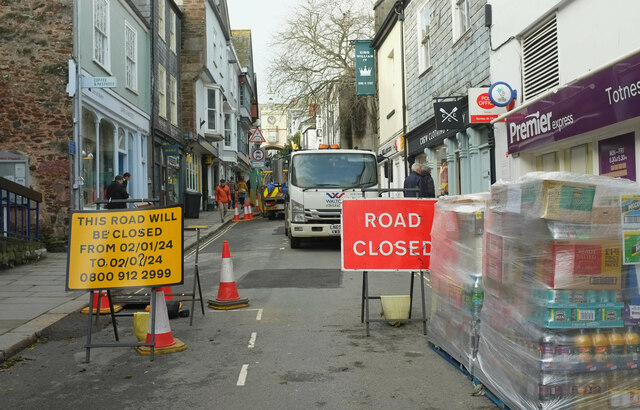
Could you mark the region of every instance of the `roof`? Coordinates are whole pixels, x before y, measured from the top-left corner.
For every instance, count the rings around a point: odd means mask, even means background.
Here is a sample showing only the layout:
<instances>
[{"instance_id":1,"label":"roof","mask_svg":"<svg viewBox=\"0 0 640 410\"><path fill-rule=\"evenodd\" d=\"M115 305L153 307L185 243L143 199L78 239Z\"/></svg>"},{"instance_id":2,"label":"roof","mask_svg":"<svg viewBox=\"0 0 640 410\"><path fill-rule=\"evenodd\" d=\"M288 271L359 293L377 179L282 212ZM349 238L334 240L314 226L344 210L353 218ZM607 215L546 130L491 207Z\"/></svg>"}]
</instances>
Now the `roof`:
<instances>
[{"instance_id":1,"label":"roof","mask_svg":"<svg viewBox=\"0 0 640 410\"><path fill-rule=\"evenodd\" d=\"M238 58L241 67L249 67L249 63L251 58L251 30L246 29L244 30L231 30L232 41L236 51Z\"/></svg>"}]
</instances>

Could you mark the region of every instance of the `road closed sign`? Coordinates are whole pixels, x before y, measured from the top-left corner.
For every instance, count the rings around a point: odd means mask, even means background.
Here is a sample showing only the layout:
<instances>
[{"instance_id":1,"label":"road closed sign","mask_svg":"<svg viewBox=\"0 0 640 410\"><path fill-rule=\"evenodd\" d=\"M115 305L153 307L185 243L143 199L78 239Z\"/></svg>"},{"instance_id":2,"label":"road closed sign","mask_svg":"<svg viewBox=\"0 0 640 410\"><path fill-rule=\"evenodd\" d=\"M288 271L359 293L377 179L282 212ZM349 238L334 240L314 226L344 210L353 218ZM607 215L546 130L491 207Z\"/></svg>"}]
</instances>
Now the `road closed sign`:
<instances>
[{"instance_id":1,"label":"road closed sign","mask_svg":"<svg viewBox=\"0 0 640 410\"><path fill-rule=\"evenodd\" d=\"M98 289L165 286L174 285L183 283L183 228L182 207L170 207L139 210L93 211L77 211L72 213L68 255L67 276L67 290Z\"/></svg>"},{"instance_id":2,"label":"road closed sign","mask_svg":"<svg viewBox=\"0 0 640 410\"><path fill-rule=\"evenodd\" d=\"M429 269L431 249L431 230L433 222L435 200L419 199L345 199L342 203L342 270L372 271L389 270L417 271Z\"/></svg>"}]
</instances>

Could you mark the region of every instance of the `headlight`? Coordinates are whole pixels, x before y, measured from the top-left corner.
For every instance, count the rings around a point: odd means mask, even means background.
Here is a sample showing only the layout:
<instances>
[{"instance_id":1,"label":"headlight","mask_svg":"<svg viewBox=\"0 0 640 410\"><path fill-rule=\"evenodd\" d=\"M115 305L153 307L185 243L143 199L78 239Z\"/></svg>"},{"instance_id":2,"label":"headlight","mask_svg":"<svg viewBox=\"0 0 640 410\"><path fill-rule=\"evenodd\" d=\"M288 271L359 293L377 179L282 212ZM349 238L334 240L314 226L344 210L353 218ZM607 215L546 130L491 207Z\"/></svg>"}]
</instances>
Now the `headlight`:
<instances>
[{"instance_id":1,"label":"headlight","mask_svg":"<svg viewBox=\"0 0 640 410\"><path fill-rule=\"evenodd\" d=\"M291 201L292 211L292 221L294 222L305 223L306 219L304 215L304 208L303 204L300 203L295 201Z\"/></svg>"}]
</instances>

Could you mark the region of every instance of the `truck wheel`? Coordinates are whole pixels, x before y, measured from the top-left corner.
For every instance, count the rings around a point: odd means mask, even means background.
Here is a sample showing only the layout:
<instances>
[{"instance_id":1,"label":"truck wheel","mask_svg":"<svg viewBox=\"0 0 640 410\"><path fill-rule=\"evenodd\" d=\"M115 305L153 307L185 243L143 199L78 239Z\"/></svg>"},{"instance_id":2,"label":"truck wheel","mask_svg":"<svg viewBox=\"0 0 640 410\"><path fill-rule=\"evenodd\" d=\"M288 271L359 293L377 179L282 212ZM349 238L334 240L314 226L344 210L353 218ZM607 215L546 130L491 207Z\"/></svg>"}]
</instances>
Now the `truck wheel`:
<instances>
[{"instance_id":1,"label":"truck wheel","mask_svg":"<svg viewBox=\"0 0 640 410\"><path fill-rule=\"evenodd\" d=\"M290 235L290 245L291 249L296 249L300 248L300 245L301 239Z\"/></svg>"}]
</instances>

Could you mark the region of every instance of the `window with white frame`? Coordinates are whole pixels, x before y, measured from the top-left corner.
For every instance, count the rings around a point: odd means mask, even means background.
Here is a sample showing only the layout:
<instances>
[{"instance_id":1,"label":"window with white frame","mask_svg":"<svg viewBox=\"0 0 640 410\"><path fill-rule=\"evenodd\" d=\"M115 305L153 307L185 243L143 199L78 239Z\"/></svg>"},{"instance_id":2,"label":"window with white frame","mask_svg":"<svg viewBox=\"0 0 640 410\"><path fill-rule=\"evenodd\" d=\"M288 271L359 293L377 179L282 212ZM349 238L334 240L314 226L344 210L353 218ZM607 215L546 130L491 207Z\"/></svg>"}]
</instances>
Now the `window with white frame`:
<instances>
[{"instance_id":1,"label":"window with white frame","mask_svg":"<svg viewBox=\"0 0 640 410\"><path fill-rule=\"evenodd\" d=\"M191 191L199 191L199 168L195 157L192 153L187 153L186 158L186 188Z\"/></svg>"},{"instance_id":2,"label":"window with white frame","mask_svg":"<svg viewBox=\"0 0 640 410\"><path fill-rule=\"evenodd\" d=\"M178 126L177 103L178 95L177 82L176 77L170 76L170 87L171 91L170 100L170 120L171 124Z\"/></svg>"},{"instance_id":3,"label":"window with white frame","mask_svg":"<svg viewBox=\"0 0 640 410\"><path fill-rule=\"evenodd\" d=\"M470 27L470 18L469 14L470 6L470 0L452 0L453 2L452 9L453 7L453 41L455 41L461 37Z\"/></svg>"},{"instance_id":4,"label":"window with white frame","mask_svg":"<svg viewBox=\"0 0 640 410\"><path fill-rule=\"evenodd\" d=\"M218 111L217 90L209 88L207 91L207 129L213 131L217 130L217 121Z\"/></svg>"},{"instance_id":5,"label":"window with white frame","mask_svg":"<svg viewBox=\"0 0 640 410\"><path fill-rule=\"evenodd\" d=\"M232 132L231 125L232 115L228 114L225 114L225 125L224 134L225 142L225 146L231 146L231 136Z\"/></svg>"},{"instance_id":6,"label":"window with white frame","mask_svg":"<svg viewBox=\"0 0 640 410\"><path fill-rule=\"evenodd\" d=\"M158 79L157 83L158 93L158 112L159 116L165 119L167 118L167 113L166 80L166 70L160 63L158 66Z\"/></svg>"},{"instance_id":7,"label":"window with white frame","mask_svg":"<svg viewBox=\"0 0 640 410\"><path fill-rule=\"evenodd\" d=\"M427 1L422 8L418 16L418 35L417 37L419 42L418 46L419 52L419 73L422 73L431 67L431 58L430 54L431 50L431 11L429 1Z\"/></svg>"},{"instance_id":8,"label":"window with white frame","mask_svg":"<svg viewBox=\"0 0 640 410\"><path fill-rule=\"evenodd\" d=\"M164 42L166 34L165 33L166 29L165 22L165 15L166 11L165 4L165 0L160 0L158 3L158 33L161 38Z\"/></svg>"},{"instance_id":9,"label":"window with white frame","mask_svg":"<svg viewBox=\"0 0 640 410\"><path fill-rule=\"evenodd\" d=\"M244 107L246 98L245 95L245 88L244 84L239 84L239 105Z\"/></svg>"},{"instance_id":10,"label":"window with white frame","mask_svg":"<svg viewBox=\"0 0 640 410\"><path fill-rule=\"evenodd\" d=\"M176 52L176 27L177 29L176 22L176 15L174 11L170 9L170 48L175 54Z\"/></svg>"},{"instance_id":11,"label":"window with white frame","mask_svg":"<svg viewBox=\"0 0 640 410\"><path fill-rule=\"evenodd\" d=\"M137 91L137 32L129 23L125 21L125 67L126 87L134 91Z\"/></svg>"},{"instance_id":12,"label":"window with white frame","mask_svg":"<svg viewBox=\"0 0 640 410\"><path fill-rule=\"evenodd\" d=\"M109 26L109 0L94 0L93 5L93 23L94 27L93 48L93 59L107 70L110 69L110 41L109 37L110 33Z\"/></svg>"}]
</instances>

